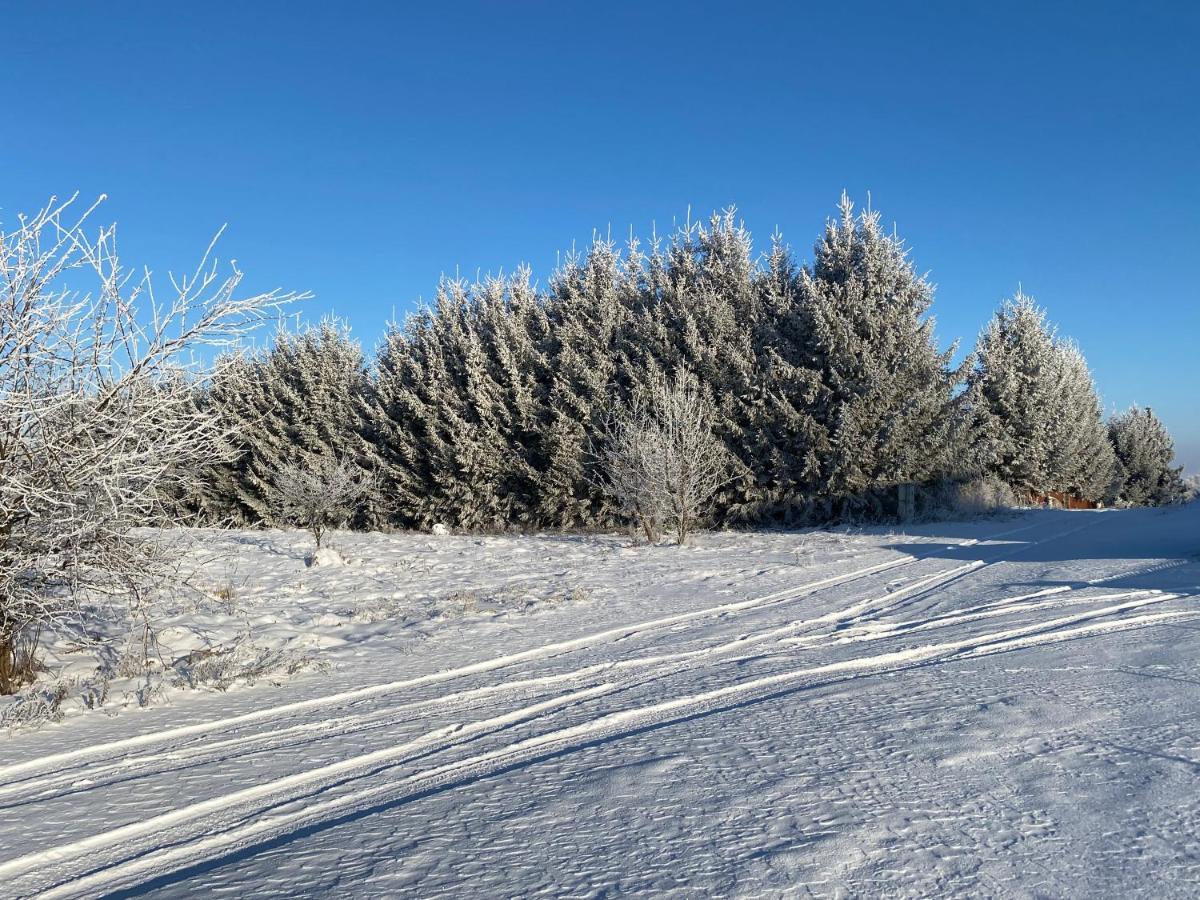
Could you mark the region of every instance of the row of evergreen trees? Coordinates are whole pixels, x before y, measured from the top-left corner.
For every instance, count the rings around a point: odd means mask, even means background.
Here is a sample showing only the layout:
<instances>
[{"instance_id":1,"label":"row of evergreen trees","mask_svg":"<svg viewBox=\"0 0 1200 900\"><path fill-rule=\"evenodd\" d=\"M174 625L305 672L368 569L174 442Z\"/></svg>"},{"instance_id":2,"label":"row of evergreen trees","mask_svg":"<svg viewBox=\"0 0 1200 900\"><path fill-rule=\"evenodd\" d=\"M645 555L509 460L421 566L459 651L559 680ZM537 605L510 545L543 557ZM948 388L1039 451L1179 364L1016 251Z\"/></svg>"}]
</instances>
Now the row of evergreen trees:
<instances>
[{"instance_id":1,"label":"row of evergreen trees","mask_svg":"<svg viewBox=\"0 0 1200 900\"><path fill-rule=\"evenodd\" d=\"M1106 425L1090 373L1078 347L1057 338L1032 300L1019 295L1001 308L964 364L950 364L956 350L937 346L930 310L933 292L897 237L883 230L878 212L858 212L845 197L806 265L800 265L777 236L765 256L757 257L749 234L730 211L643 246L634 238L623 249L598 238L584 255L570 255L544 291L536 290L528 270L471 284L445 278L432 305L391 327L370 361L342 325L330 321L298 333L281 333L268 350L246 357L204 390L202 401L241 430L237 460L201 473L192 502L207 516L250 522L271 521L271 481L284 466L329 457L353 460L375 477L359 524L474 529L597 527L614 522L596 473L598 440L608 416L663 374L693 373L713 405L715 430L730 452L736 471L716 503L720 520L806 522L885 514L897 482L963 481L994 473L1021 492L1059 490L1091 499L1167 502L1181 489L1166 433L1148 411L1134 411Z\"/></svg>"}]
</instances>

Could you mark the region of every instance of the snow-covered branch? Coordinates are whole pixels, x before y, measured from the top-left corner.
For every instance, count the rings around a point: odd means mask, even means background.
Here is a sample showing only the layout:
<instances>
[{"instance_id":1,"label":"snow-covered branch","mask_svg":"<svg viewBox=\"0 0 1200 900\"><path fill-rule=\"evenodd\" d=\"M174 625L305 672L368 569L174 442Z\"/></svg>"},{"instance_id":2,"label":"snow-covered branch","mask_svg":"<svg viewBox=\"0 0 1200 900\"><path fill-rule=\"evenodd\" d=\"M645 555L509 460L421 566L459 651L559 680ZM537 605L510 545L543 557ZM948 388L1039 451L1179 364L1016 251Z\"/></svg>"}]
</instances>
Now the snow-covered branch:
<instances>
[{"instance_id":1,"label":"snow-covered branch","mask_svg":"<svg viewBox=\"0 0 1200 900\"><path fill-rule=\"evenodd\" d=\"M277 290L244 296L237 294L243 275L235 265L221 275L211 243L191 275L172 279L165 299L157 296L150 272L123 268L117 253L115 226L86 229L96 204L74 216L74 200L52 203L0 235L0 693L14 688L31 662L28 637L47 624L80 625L81 604L88 599L129 594L161 572L163 561L152 539L132 535L131 529L162 521L162 499L197 466L221 454L223 428L197 408L195 390L205 349L228 349L298 295Z\"/></svg>"},{"instance_id":2,"label":"snow-covered branch","mask_svg":"<svg viewBox=\"0 0 1200 900\"><path fill-rule=\"evenodd\" d=\"M321 548L323 535L326 530L345 525L356 513L359 505L369 489L367 475L347 460L321 457L308 464L297 463L285 466L277 475L272 486L277 518L286 523L306 529L313 535L317 549Z\"/></svg>"},{"instance_id":3,"label":"snow-covered branch","mask_svg":"<svg viewBox=\"0 0 1200 900\"><path fill-rule=\"evenodd\" d=\"M674 529L678 543L684 544L693 528L706 516L718 491L730 480L731 461L728 453L712 429L713 409L693 377L684 374L673 380L658 377L645 396L618 414L608 426L601 453L605 489L621 511L641 526L649 542L656 542L664 525Z\"/></svg>"}]
</instances>

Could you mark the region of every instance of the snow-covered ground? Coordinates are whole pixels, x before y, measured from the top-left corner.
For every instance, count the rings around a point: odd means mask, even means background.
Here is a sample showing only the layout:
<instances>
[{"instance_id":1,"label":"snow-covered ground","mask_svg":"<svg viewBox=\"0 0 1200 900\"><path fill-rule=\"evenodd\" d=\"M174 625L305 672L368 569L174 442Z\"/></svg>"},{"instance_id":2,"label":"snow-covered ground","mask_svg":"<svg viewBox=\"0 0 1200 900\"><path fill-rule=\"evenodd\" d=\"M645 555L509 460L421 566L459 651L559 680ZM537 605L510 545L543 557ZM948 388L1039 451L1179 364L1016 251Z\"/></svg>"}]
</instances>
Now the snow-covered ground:
<instances>
[{"instance_id":1,"label":"snow-covered ground","mask_svg":"<svg viewBox=\"0 0 1200 900\"><path fill-rule=\"evenodd\" d=\"M100 710L72 711L61 723L0 738L0 896L630 896L1196 896L1200 888L1200 505L1161 511L1047 512L894 531L701 534L692 548L632 548L624 537L462 537L335 535L347 565L306 569L302 534L221 531L181 539L181 550L212 586L213 603L181 602L158 638L163 672L149 698L118 683ZM236 639L270 662L253 688L234 677L193 677L200 690L169 687ZM69 648L52 647L56 662L70 664Z\"/></svg>"}]
</instances>

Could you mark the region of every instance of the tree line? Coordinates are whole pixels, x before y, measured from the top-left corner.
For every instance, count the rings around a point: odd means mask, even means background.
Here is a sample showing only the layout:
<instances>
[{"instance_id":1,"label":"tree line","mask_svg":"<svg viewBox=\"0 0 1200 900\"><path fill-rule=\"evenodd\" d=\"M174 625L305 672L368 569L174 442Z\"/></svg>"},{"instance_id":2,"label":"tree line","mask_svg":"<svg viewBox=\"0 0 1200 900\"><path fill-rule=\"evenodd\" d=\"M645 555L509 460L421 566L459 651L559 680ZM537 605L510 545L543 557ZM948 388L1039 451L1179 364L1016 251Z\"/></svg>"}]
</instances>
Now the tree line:
<instances>
[{"instance_id":1,"label":"tree line","mask_svg":"<svg viewBox=\"0 0 1200 900\"><path fill-rule=\"evenodd\" d=\"M1032 299L1020 293L1002 304L963 363L953 364L956 347L939 347L930 314L934 288L917 270L902 240L883 228L878 211L857 211L845 196L806 263L800 263L777 235L761 256L732 210L643 244L635 238L622 247L598 237L584 253L570 255L542 291L535 288L529 270L480 280L442 279L433 302L390 328L371 358L336 320L279 335L267 350L238 357L204 385L198 401L234 434L233 455L196 473L185 503L213 520L259 523L277 520L274 480L282 469L348 461L371 478L352 520L357 526L429 528L438 523L465 530L610 527L624 517L602 471L615 416L640 404L664 378L690 378L702 400L713 436L724 447L728 469L711 501L717 522L804 524L894 515L896 484L916 483L923 503L934 503L945 485L995 478L1023 497L1055 491L1106 503L1162 504L1186 494L1168 433L1148 409L1134 409L1107 420L1081 349L1058 334Z\"/></svg>"},{"instance_id":2,"label":"tree line","mask_svg":"<svg viewBox=\"0 0 1200 900\"><path fill-rule=\"evenodd\" d=\"M0 695L31 681L43 628L73 628L87 641L101 605L118 603L147 636L157 587L177 579L176 554L154 527L197 521L295 524L311 530L318 546L329 524L478 530L600 527L633 522L653 541L669 527L681 543L706 515L719 523L811 523L894 515L897 484L916 485L926 505L956 489L980 498L1059 491L1114 503L1162 505L1185 497L1169 434L1150 410L1134 408L1107 421L1080 349L1057 335L1033 300L1020 295L1003 304L963 363L934 340L931 287L875 212L856 212L846 198L804 265L776 238L761 257L731 211L643 246L596 240L586 253L571 256L541 292L527 270L474 283L444 279L433 304L391 327L371 359L337 321L281 334L259 353L242 352L247 336L303 295L278 291L242 296L237 266L221 275L211 246L193 273L154 291L150 274L126 268L117 255L115 226L90 228L94 206L78 210L73 199L48 205L0 234Z\"/></svg>"}]
</instances>

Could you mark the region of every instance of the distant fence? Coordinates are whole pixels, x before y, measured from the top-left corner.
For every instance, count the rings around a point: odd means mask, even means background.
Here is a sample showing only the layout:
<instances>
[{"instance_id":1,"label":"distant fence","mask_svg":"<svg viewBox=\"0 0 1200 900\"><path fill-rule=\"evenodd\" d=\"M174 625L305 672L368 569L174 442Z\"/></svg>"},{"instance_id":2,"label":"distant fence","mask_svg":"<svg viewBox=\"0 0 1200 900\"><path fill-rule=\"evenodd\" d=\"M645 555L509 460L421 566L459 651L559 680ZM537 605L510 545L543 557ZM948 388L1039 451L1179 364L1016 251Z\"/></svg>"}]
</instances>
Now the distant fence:
<instances>
[{"instance_id":1,"label":"distant fence","mask_svg":"<svg viewBox=\"0 0 1200 900\"><path fill-rule=\"evenodd\" d=\"M1030 491L1027 496L1030 505L1073 510L1090 509L1097 509L1102 507L1101 503L1085 499L1059 491L1051 491L1043 493Z\"/></svg>"}]
</instances>

